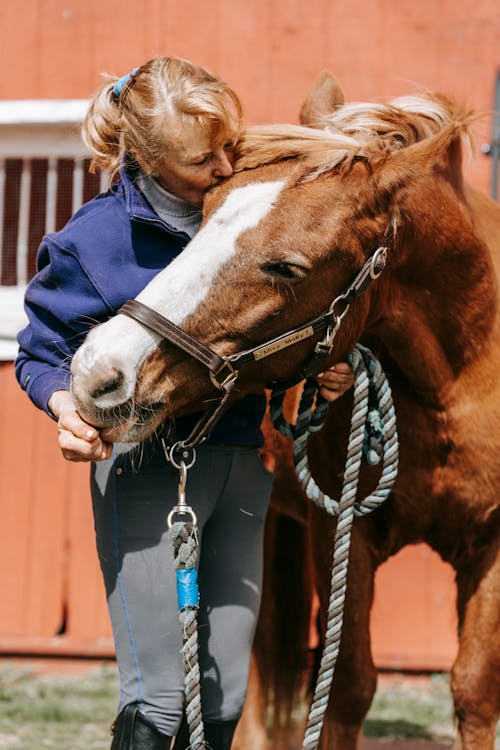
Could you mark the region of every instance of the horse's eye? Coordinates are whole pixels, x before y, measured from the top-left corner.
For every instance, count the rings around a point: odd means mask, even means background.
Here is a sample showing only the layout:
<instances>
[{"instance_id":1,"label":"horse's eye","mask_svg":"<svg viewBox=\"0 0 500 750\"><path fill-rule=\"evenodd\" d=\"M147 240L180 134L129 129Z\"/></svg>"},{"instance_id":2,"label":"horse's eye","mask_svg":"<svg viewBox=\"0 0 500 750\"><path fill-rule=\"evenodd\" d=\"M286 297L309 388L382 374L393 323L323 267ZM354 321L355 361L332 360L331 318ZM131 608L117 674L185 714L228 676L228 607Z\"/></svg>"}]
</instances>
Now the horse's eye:
<instances>
[{"instance_id":1,"label":"horse's eye","mask_svg":"<svg viewBox=\"0 0 500 750\"><path fill-rule=\"evenodd\" d=\"M262 271L267 275L271 276L276 279L291 281L304 278L307 273L307 269L304 267L297 264L284 261L268 262L261 266Z\"/></svg>"}]
</instances>

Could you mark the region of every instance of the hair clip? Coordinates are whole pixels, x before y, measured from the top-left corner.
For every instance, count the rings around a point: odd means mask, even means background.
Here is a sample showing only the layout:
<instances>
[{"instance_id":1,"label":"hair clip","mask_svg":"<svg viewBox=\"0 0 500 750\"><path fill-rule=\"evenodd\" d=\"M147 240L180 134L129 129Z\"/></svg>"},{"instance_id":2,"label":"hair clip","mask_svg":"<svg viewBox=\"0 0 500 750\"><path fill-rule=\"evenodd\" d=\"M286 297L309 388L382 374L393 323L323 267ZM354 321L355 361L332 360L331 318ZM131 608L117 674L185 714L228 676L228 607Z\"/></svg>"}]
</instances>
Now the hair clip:
<instances>
[{"instance_id":1,"label":"hair clip","mask_svg":"<svg viewBox=\"0 0 500 750\"><path fill-rule=\"evenodd\" d=\"M113 96L117 102L126 86L127 90L134 84L136 79L135 80L134 76L138 69L139 71L139 67L135 67L127 74L118 79L115 84L112 91Z\"/></svg>"}]
</instances>

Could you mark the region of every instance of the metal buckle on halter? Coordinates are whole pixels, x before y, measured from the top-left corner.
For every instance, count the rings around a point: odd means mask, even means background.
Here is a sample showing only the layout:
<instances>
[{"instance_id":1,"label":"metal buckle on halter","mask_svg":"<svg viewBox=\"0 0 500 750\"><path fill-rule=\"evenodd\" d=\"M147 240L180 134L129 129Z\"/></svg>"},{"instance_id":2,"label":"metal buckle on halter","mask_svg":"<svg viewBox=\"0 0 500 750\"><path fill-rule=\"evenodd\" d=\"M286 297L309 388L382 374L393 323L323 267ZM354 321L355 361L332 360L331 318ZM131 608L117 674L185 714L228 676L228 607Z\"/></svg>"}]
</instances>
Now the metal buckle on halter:
<instances>
[{"instance_id":1,"label":"metal buckle on halter","mask_svg":"<svg viewBox=\"0 0 500 750\"><path fill-rule=\"evenodd\" d=\"M209 372L210 380L216 388L226 392L238 376L238 371L234 369L228 360L224 360L224 362L216 371L210 370ZM221 380L217 379L222 375L223 379Z\"/></svg>"},{"instance_id":2,"label":"metal buckle on halter","mask_svg":"<svg viewBox=\"0 0 500 750\"><path fill-rule=\"evenodd\" d=\"M345 307L339 315L335 314L335 308L338 303L345 302L347 298L347 294L341 294L333 301L329 309L328 313L332 315L333 321L328 327L324 338L315 345L315 353L325 356L330 354L332 350L335 337L350 306L350 302L347 302Z\"/></svg>"},{"instance_id":3,"label":"metal buckle on halter","mask_svg":"<svg viewBox=\"0 0 500 750\"><path fill-rule=\"evenodd\" d=\"M315 354L325 356L331 353L336 335L340 327L344 314L343 312L339 317L335 316L333 325L328 328L324 338L315 344Z\"/></svg>"},{"instance_id":4,"label":"metal buckle on halter","mask_svg":"<svg viewBox=\"0 0 500 750\"><path fill-rule=\"evenodd\" d=\"M316 343L314 351L316 355L317 354L322 356L326 356L330 354L332 350L333 346L333 338L324 339Z\"/></svg>"}]
</instances>

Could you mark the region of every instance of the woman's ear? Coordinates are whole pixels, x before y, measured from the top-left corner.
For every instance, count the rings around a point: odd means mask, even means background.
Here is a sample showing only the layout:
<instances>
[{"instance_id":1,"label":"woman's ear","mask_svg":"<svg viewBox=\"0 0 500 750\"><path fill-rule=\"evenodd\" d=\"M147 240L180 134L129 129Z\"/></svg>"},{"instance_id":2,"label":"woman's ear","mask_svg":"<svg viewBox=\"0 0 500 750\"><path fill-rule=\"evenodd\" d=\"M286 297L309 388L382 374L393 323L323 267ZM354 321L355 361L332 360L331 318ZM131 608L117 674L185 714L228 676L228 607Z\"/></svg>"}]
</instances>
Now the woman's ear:
<instances>
[{"instance_id":1,"label":"woman's ear","mask_svg":"<svg viewBox=\"0 0 500 750\"><path fill-rule=\"evenodd\" d=\"M150 175L155 171L155 167L150 162L145 160L135 149L131 149L130 153L135 161L141 168L146 174Z\"/></svg>"}]
</instances>

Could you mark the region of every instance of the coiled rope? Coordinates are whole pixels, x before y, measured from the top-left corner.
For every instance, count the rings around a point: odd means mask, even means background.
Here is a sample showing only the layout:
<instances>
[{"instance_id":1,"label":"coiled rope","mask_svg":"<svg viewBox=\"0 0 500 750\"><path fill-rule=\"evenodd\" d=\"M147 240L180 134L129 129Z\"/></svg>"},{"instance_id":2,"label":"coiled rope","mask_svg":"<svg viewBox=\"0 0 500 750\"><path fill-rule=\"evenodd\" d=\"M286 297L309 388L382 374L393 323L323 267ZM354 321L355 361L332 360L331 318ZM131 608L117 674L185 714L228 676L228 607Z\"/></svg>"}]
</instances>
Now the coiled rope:
<instances>
[{"instance_id":1,"label":"coiled rope","mask_svg":"<svg viewBox=\"0 0 500 750\"><path fill-rule=\"evenodd\" d=\"M358 344L348 358L355 375L354 402L341 496L339 502L323 493L312 476L308 466L307 445L309 436L321 429L329 405L318 393L316 380L308 379L305 384L295 425L288 423L283 416L282 406L286 389L277 389L271 394L270 413L274 426L293 441L294 460L297 476L308 498L318 506L338 518L334 546L328 614L323 652L303 742L303 750L317 750L339 650L343 618L351 533L354 517L365 515L381 505L389 494L397 477L398 465L398 442L395 412L389 384L380 364L368 348ZM361 462L364 454L369 463L384 462L377 488L362 501L356 500Z\"/></svg>"}]
</instances>

